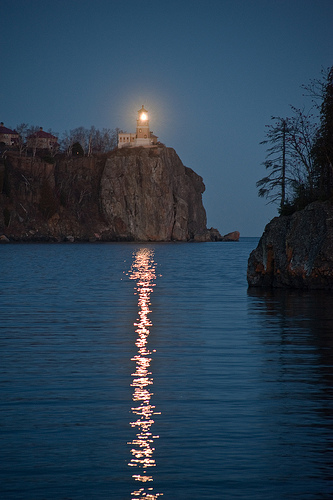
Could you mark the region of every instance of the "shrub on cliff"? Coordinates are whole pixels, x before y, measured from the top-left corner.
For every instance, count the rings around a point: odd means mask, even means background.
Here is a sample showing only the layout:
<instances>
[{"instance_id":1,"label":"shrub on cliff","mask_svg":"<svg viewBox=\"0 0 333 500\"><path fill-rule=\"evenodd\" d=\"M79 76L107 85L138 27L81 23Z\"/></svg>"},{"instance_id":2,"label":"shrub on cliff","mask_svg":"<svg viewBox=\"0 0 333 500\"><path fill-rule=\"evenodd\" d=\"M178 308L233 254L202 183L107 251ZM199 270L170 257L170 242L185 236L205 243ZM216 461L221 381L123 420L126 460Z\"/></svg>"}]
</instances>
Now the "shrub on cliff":
<instances>
[{"instance_id":1,"label":"shrub on cliff","mask_svg":"<svg viewBox=\"0 0 333 500\"><path fill-rule=\"evenodd\" d=\"M3 175L2 180L2 187L1 192L7 196L8 197L10 197L11 191L11 184L9 174L9 164L8 160L5 160L4 165Z\"/></svg>"},{"instance_id":2,"label":"shrub on cliff","mask_svg":"<svg viewBox=\"0 0 333 500\"><path fill-rule=\"evenodd\" d=\"M58 211L59 207L59 202L54 193L50 185L47 180L44 180L41 186L40 193L39 209L43 216L48 219L54 215Z\"/></svg>"},{"instance_id":3,"label":"shrub on cliff","mask_svg":"<svg viewBox=\"0 0 333 500\"><path fill-rule=\"evenodd\" d=\"M56 161L54 157L50 156L45 156L41 159L44 159L42 160L49 164L55 164Z\"/></svg>"},{"instance_id":4,"label":"shrub on cliff","mask_svg":"<svg viewBox=\"0 0 333 500\"><path fill-rule=\"evenodd\" d=\"M72 156L84 156L84 151L80 143L79 142L75 142L72 147L71 153L72 151Z\"/></svg>"}]
</instances>

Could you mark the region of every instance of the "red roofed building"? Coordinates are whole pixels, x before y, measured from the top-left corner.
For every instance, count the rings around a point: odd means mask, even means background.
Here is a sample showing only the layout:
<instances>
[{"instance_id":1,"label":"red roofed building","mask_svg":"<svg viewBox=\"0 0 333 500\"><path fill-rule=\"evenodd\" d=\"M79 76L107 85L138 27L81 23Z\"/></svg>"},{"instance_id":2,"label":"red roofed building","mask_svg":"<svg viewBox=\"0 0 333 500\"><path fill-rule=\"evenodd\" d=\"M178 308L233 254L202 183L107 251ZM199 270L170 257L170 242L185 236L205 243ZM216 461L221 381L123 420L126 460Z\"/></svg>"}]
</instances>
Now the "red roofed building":
<instances>
[{"instance_id":1,"label":"red roofed building","mask_svg":"<svg viewBox=\"0 0 333 500\"><path fill-rule=\"evenodd\" d=\"M51 150L55 148L58 144L58 138L51 134L44 131L41 126L40 129L32 134L27 138L27 147L35 149L46 149Z\"/></svg>"},{"instance_id":2,"label":"red roofed building","mask_svg":"<svg viewBox=\"0 0 333 500\"><path fill-rule=\"evenodd\" d=\"M3 122L1 122L0 125L0 143L3 143L9 146L13 145L18 141L19 135L15 130L12 130L6 127L5 127Z\"/></svg>"}]
</instances>

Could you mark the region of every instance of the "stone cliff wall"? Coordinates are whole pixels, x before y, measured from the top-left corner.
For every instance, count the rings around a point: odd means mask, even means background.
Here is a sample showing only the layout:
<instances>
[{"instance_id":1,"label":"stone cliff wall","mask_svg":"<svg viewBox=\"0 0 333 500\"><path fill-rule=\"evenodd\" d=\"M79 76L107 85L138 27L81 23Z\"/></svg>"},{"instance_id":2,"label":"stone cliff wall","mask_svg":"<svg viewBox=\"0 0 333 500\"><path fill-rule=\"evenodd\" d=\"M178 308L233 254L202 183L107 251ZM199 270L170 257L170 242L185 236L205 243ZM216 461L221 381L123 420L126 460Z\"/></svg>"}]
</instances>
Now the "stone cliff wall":
<instances>
[{"instance_id":1,"label":"stone cliff wall","mask_svg":"<svg viewBox=\"0 0 333 500\"><path fill-rule=\"evenodd\" d=\"M75 240L134 241L211 241L220 239L219 231L206 229L206 214L202 202L202 194L205 188L201 177L183 164L173 149L164 147L152 148L137 148L116 150L110 154L92 158L59 158L53 163L36 158L21 158L10 154L0 168L0 234L4 234L10 241L62 241L70 238Z\"/></svg>"},{"instance_id":2,"label":"stone cliff wall","mask_svg":"<svg viewBox=\"0 0 333 500\"><path fill-rule=\"evenodd\" d=\"M205 188L202 178L184 166L174 150L170 148L158 148L142 149L120 149L110 158L106 162L101 181L101 202L103 213L108 222L112 234L118 235L122 238L129 237L134 240L151 241L186 241L192 239L210 239L206 227L206 214L202 202L202 194Z\"/></svg>"},{"instance_id":3,"label":"stone cliff wall","mask_svg":"<svg viewBox=\"0 0 333 500\"><path fill-rule=\"evenodd\" d=\"M257 247L251 254L249 258L247 276L249 286L302 288L309 289L333 289L333 205L329 202L322 203L316 202L306 207L303 211L297 212L291 216L279 217L274 218L266 227Z\"/></svg>"}]
</instances>

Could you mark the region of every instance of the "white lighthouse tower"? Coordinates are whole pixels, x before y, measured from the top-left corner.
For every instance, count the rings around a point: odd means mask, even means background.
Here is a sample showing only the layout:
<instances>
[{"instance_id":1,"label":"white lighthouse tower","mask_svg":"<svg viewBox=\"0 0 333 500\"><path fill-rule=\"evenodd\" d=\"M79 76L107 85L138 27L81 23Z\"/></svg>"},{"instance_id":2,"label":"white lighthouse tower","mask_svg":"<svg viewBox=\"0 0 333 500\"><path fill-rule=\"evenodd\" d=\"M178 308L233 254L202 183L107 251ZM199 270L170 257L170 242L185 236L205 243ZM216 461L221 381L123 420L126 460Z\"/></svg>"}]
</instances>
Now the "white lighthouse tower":
<instances>
[{"instance_id":1,"label":"white lighthouse tower","mask_svg":"<svg viewBox=\"0 0 333 500\"><path fill-rule=\"evenodd\" d=\"M122 133L124 132L118 134L118 148L129 147L151 147L157 144L157 137L150 131L149 126L149 118L148 111L144 107L144 105L142 105L141 109L137 111L138 115L137 120L136 133Z\"/></svg>"},{"instance_id":2,"label":"white lighthouse tower","mask_svg":"<svg viewBox=\"0 0 333 500\"><path fill-rule=\"evenodd\" d=\"M150 146L151 144L150 137L149 122L148 111L144 108L143 104L142 107L138 112L137 124L136 131L136 146Z\"/></svg>"}]
</instances>

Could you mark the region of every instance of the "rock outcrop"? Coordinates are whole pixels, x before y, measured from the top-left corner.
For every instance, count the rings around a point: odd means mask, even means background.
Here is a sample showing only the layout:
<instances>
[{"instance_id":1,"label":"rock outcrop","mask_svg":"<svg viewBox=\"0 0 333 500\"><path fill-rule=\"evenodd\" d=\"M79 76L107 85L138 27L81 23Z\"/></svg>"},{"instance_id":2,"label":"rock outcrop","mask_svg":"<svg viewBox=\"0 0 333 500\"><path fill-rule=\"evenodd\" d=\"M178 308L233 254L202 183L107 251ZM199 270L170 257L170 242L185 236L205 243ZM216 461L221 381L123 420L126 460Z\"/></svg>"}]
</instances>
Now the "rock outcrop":
<instances>
[{"instance_id":1,"label":"rock outcrop","mask_svg":"<svg viewBox=\"0 0 333 500\"><path fill-rule=\"evenodd\" d=\"M249 286L258 287L282 287L312 289L333 289L333 205L329 202L316 202L308 205L305 209L290 216L275 217L266 227L257 247L250 255L248 263L247 277Z\"/></svg>"},{"instance_id":2,"label":"rock outcrop","mask_svg":"<svg viewBox=\"0 0 333 500\"><path fill-rule=\"evenodd\" d=\"M165 148L148 148L118 149L106 162L101 181L101 204L103 212L109 224L110 236L143 241L183 241L194 240L207 241L211 239L206 227L206 214L202 202L202 194L205 189L202 178L190 169L185 167L173 149Z\"/></svg>"},{"instance_id":3,"label":"rock outcrop","mask_svg":"<svg viewBox=\"0 0 333 500\"><path fill-rule=\"evenodd\" d=\"M226 241L230 242L239 241L240 235L239 231L234 231L232 232L227 234L222 237L222 241Z\"/></svg>"},{"instance_id":4,"label":"rock outcrop","mask_svg":"<svg viewBox=\"0 0 333 500\"><path fill-rule=\"evenodd\" d=\"M202 178L189 168L185 167L173 149L162 146L153 148L124 148L96 157L60 158L55 159L23 158L10 154L0 169L0 233L11 241L214 241L222 241L222 237L216 229L206 229L206 213L202 203L202 194L205 188Z\"/></svg>"}]
</instances>

